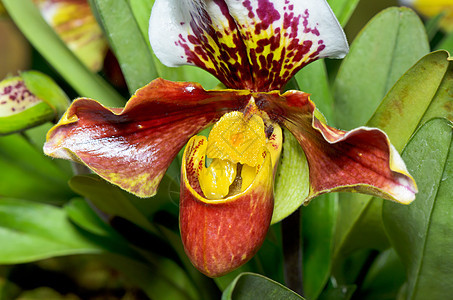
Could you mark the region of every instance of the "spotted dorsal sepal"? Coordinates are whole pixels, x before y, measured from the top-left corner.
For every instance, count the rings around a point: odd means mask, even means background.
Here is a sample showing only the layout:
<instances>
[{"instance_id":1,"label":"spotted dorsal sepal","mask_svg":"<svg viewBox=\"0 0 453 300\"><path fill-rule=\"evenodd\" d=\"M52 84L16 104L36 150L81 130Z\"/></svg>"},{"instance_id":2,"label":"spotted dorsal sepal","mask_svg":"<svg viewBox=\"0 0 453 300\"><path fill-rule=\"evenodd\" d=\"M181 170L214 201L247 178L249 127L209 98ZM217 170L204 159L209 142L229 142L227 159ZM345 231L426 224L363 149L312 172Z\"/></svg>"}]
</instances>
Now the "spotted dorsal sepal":
<instances>
[{"instance_id":1,"label":"spotted dorsal sepal","mask_svg":"<svg viewBox=\"0 0 453 300\"><path fill-rule=\"evenodd\" d=\"M291 1L287 0L217 0L188 2L156 0L150 20L150 42L158 58L166 65L175 66L186 64L196 65L212 73L229 88L263 91L280 90L284 85L300 68L319 58L327 57L340 58L348 52L348 45L342 30L326 1L320 0Z\"/></svg>"}]
</instances>

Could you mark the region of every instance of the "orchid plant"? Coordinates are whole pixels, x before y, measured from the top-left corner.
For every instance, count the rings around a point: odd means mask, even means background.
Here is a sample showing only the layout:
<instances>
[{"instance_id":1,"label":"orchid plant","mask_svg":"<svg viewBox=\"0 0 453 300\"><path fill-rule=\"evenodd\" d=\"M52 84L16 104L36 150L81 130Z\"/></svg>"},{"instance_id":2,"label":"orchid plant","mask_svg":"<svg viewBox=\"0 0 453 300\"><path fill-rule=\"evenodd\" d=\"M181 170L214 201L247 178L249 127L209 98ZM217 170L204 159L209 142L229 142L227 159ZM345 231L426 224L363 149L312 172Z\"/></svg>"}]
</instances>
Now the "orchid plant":
<instances>
[{"instance_id":1,"label":"orchid plant","mask_svg":"<svg viewBox=\"0 0 453 300\"><path fill-rule=\"evenodd\" d=\"M103 178L141 197L153 196L164 173L181 148L186 144L181 173L180 226L184 247L193 264L206 275L216 277L230 272L249 260L256 252L266 236L273 212L273 176L282 147L282 126L287 127L300 143L308 160L310 176L310 193L305 202L320 194L333 191L358 191L380 196L406 204L415 199L416 186L399 155L381 130L364 127L347 132L328 127L315 116L315 107L308 94L298 91L280 92L288 80L306 64L324 57L343 57L349 49L344 33L326 2L316 0L300 2L278 1L179 1L157 0L154 5L150 21L150 43L158 58L167 65L193 64L212 73L226 86L227 90L206 91L199 85L192 83L176 83L158 79L136 92L123 110L107 109L91 99L79 99L74 102L57 125L50 131L44 150L47 155L80 161ZM208 138L193 135L215 122ZM212 161L206 167L206 157ZM162 28L165 19L169 25Z\"/></svg>"},{"instance_id":2,"label":"orchid plant","mask_svg":"<svg viewBox=\"0 0 453 300\"><path fill-rule=\"evenodd\" d=\"M415 242L400 230L405 225L394 220L413 222L404 211L418 209L420 198L431 199L427 192L431 188L414 163L419 160L415 149L429 137L424 132L429 128L452 134L448 120L436 123L430 119L443 118L451 121L451 63L445 57L445 52L432 52L417 63L428 52L427 42L420 37L420 47L412 57L401 59L397 36L387 84L376 101L364 99L375 112L367 124L341 123L342 118L354 112L352 100L342 100L349 96L356 101L358 97L341 88L344 81L351 87L357 82L357 93L368 88L358 78L347 80L367 70L360 58L367 57L367 35L359 36L350 49L341 22L346 22L352 10L337 19L339 5L325 0L155 0L151 6L147 1L89 1L103 27L131 91L138 88L121 109L117 99L121 98L113 89L76 98L48 132L43 148L48 157L66 159L87 167L81 171L92 175L75 176L69 186L85 199L72 200L64 206L69 218L81 230L90 233L79 236L65 231L60 239L82 241L72 250L48 252L44 257L76 252L109 253L112 265L131 275L151 298L192 299L212 297L213 283L223 292L223 298L234 299L233 294L251 295L241 289L241 279L256 284L256 295L273 291L284 298L300 299L300 296L275 282L254 273L240 273L247 270L259 273L259 269L251 266L267 240L282 223L283 246L278 247L287 256L286 234L296 232L290 241L301 264L301 236L296 229L284 225L290 222L286 218L318 204L330 205L318 213L336 211L325 220L314 216L304 216L301 224L312 222L302 239L309 239L308 231L322 230L323 223L329 223L327 254L319 258L328 262L320 270L319 280L305 279L307 298L326 297L338 287L336 280L347 283L352 270L343 271L350 254L362 249L384 250L390 246L406 265L409 295L417 295L417 277L410 274L416 268L401 255L409 251L401 245L403 239L408 246ZM13 131L21 131L47 121L56 121L68 100L50 79L37 73L24 73L0 84L0 126L14 122ZM344 115L336 120L350 130L341 130L327 124L327 121L315 104L321 101L310 90L301 91L295 83L305 84L298 75L324 65L322 59L345 59L332 86L339 107L345 107L328 115ZM162 186L167 185L172 164L180 166L179 200L178 201L179 231L150 220L139 210L153 203L162 203ZM430 99L415 90L413 75L431 67L430 60L446 66L425 76L433 80L434 74L442 74ZM79 58L96 63L96 71L105 52L105 40L99 37L99 28L93 24L94 17L85 17L87 36L70 35L83 43L95 37L96 56ZM189 75L198 78L201 70L189 69L185 81L166 75L186 64L211 73L220 83L214 89L206 89ZM285 256L285 284L298 293L302 293L301 266L291 266ZM58 6L62 11L73 11L74 4L87 8L86 1L37 1L41 9L54 5L57 8L42 13L58 15ZM404 17L395 17L402 29L406 23L414 25L418 33L421 24L417 15L405 8L396 9ZM130 245L129 235L147 233L140 238L155 241L154 247L163 249L147 251L139 245ZM154 285L126 266L133 260L141 270L149 267L160 275L151 277ZM114 12L122 11L133 19L122 29ZM126 232L115 224L119 218L136 225L135 231ZM282 187L276 183L291 168L297 175ZM145 74L134 73L131 64L140 68L140 64L156 67ZM14 19L19 12L12 0L3 1ZM39 113L34 103L46 107L46 115L32 120L28 116ZM78 73L97 82L99 80L85 66ZM379 34L379 22L368 24L366 33ZM260 273L280 282L280 271ZM282 198L280 190L306 190ZM288 163L290 150L299 153L298 159ZM317 238L310 238L319 253L322 253L323 243L317 244ZM366 242L368 237L360 231L376 233L374 241ZM359 256L353 259L364 270L367 265ZM377 261L376 254L366 252L365 259ZM151 82L141 87L138 83L149 75ZM142 63L124 50L135 50ZM153 208L153 218L167 209ZM29 98L16 102L18 91ZM31 257L17 258L14 262L29 262ZM446 158L444 178L451 169ZM333 202L321 198L333 192ZM383 14L388 22L395 10ZM373 58L381 58L378 46ZM6 200L5 205L15 205L13 200ZM319 79L329 82L325 73ZM74 61L76 56L67 56L68 61ZM354 291L340 299L349 299ZM276 261L265 262L275 267ZM408 125L400 129L400 121ZM296 274L296 282L288 274ZM76 83L75 90L84 88ZM365 42L365 47L353 46ZM406 145L405 155L399 155ZM56 92L44 93L45 88Z\"/></svg>"}]
</instances>

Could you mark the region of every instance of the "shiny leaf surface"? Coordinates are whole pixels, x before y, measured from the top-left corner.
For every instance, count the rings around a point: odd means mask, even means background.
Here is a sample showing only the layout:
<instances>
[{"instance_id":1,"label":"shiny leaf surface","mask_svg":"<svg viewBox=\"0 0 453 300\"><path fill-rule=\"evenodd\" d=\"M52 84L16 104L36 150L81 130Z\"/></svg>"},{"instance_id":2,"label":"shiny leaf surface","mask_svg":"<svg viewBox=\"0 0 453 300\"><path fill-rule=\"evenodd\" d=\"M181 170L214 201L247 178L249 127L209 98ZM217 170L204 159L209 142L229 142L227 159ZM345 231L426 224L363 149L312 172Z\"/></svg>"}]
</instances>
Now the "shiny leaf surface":
<instances>
[{"instance_id":1,"label":"shiny leaf surface","mask_svg":"<svg viewBox=\"0 0 453 300\"><path fill-rule=\"evenodd\" d=\"M430 51L424 27L418 16L408 8L391 8L381 12L370 21L353 43L349 54L342 63L334 85L335 107L336 111L341 112L336 114L336 125L345 129L350 129L365 124L378 106L381 100L401 75L419 59Z\"/></svg>"},{"instance_id":2,"label":"shiny leaf surface","mask_svg":"<svg viewBox=\"0 0 453 300\"><path fill-rule=\"evenodd\" d=\"M225 290L222 296L222 300L260 299L264 300L277 299L299 300L303 298L289 289L282 285L261 275L252 273L241 273Z\"/></svg>"},{"instance_id":3,"label":"shiny leaf surface","mask_svg":"<svg viewBox=\"0 0 453 300\"><path fill-rule=\"evenodd\" d=\"M385 203L383 209L383 216L385 227L392 243L406 267L408 282L406 299L448 299L451 295L451 277L453 273L453 263L451 259L453 255L453 242L450 238L453 234L453 224L451 216L453 212L453 204L451 200L453 193L453 132L451 124L444 120L437 119L429 122L419 130L409 143L404 152L403 156L407 162L409 167L420 186L420 191L415 202L411 205L406 207Z\"/></svg>"},{"instance_id":4,"label":"shiny leaf surface","mask_svg":"<svg viewBox=\"0 0 453 300\"><path fill-rule=\"evenodd\" d=\"M41 150L42 144L34 144L34 134L27 131L26 135L21 135L17 134L0 137L0 195L4 197L10 197L45 202L60 203L75 195L68 187L66 183L69 180L71 171L67 163L60 164L50 159L43 156ZM43 124L44 130L50 127Z\"/></svg>"},{"instance_id":5,"label":"shiny leaf surface","mask_svg":"<svg viewBox=\"0 0 453 300\"><path fill-rule=\"evenodd\" d=\"M63 209L48 205L18 199L0 198L0 238L2 246L0 249L0 263L4 264L28 262L51 257L64 255L88 253L100 253L103 249L91 242L82 235L71 223Z\"/></svg>"}]
</instances>

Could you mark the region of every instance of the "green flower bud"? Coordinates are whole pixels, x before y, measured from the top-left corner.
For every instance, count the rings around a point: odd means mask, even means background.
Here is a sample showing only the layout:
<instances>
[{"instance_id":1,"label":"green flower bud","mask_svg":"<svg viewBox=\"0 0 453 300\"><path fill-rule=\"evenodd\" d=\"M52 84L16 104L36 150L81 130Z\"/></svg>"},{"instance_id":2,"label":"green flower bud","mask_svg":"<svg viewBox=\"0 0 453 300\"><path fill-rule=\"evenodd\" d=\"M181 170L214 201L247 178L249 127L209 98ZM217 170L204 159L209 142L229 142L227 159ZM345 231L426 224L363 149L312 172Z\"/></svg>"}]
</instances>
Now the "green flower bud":
<instances>
[{"instance_id":1,"label":"green flower bud","mask_svg":"<svg viewBox=\"0 0 453 300\"><path fill-rule=\"evenodd\" d=\"M64 112L69 104L69 100L67 96L51 78L41 73L34 71L23 72L20 76L8 78L0 82L0 135L5 135L25 130L40 125L49 121L56 121Z\"/></svg>"}]
</instances>

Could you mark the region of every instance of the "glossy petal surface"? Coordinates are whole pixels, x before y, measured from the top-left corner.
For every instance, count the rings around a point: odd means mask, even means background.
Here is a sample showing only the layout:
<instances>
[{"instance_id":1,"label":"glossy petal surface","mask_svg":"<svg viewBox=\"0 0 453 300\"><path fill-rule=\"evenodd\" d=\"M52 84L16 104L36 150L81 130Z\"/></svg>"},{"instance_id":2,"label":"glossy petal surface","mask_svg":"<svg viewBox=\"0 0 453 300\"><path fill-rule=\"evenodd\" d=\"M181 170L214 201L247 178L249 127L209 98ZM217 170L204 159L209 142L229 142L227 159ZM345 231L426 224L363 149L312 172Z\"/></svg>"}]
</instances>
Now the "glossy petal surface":
<instances>
[{"instance_id":1,"label":"glossy petal surface","mask_svg":"<svg viewBox=\"0 0 453 300\"><path fill-rule=\"evenodd\" d=\"M60 121L48 134L44 150L46 154L55 157L81 161L100 176L128 191L142 197L152 196L156 192L158 184L172 160L192 135L214 122L226 112L239 109L246 104L247 97L233 91L205 91L199 84L178 83L157 79L138 91L129 101L124 109L108 109L92 99L79 99L74 102Z\"/></svg>"},{"instance_id":2,"label":"glossy petal surface","mask_svg":"<svg viewBox=\"0 0 453 300\"><path fill-rule=\"evenodd\" d=\"M150 20L149 36L152 47L159 59L165 64L171 66L190 64L198 66L212 73L228 87L233 88L260 91L279 90L301 67L319 58L328 57L341 58L348 52L348 45L342 30L326 1L320 0L291 1L285 0L212 0L204 1L156 0ZM163 28L160 24L167 24Z\"/></svg>"},{"instance_id":3,"label":"glossy petal surface","mask_svg":"<svg viewBox=\"0 0 453 300\"><path fill-rule=\"evenodd\" d=\"M310 184L310 193L306 201L322 193L337 191L354 191L374 195L402 203L407 204L414 200L417 190L414 180L408 173L404 163L398 153L390 143L385 133L378 129L362 127L347 132L330 127L313 116L315 106L309 99L309 95L301 92L289 91L282 95L276 93L256 95L257 106L268 113L270 117L280 121L294 134L304 151L309 164Z\"/></svg>"},{"instance_id":4,"label":"glossy petal surface","mask_svg":"<svg viewBox=\"0 0 453 300\"><path fill-rule=\"evenodd\" d=\"M182 239L186 253L195 267L208 276L213 277L221 276L235 269L245 263L256 253L263 242L270 224L273 208L273 191L271 158L269 152L264 148L260 150L263 156L263 160L257 169L253 183L244 191L232 196L217 200L209 200L204 197L198 182L198 178L204 167L207 144L206 138L195 136L189 142L185 150L182 167L182 177L180 203L180 227Z\"/></svg>"}]
</instances>

